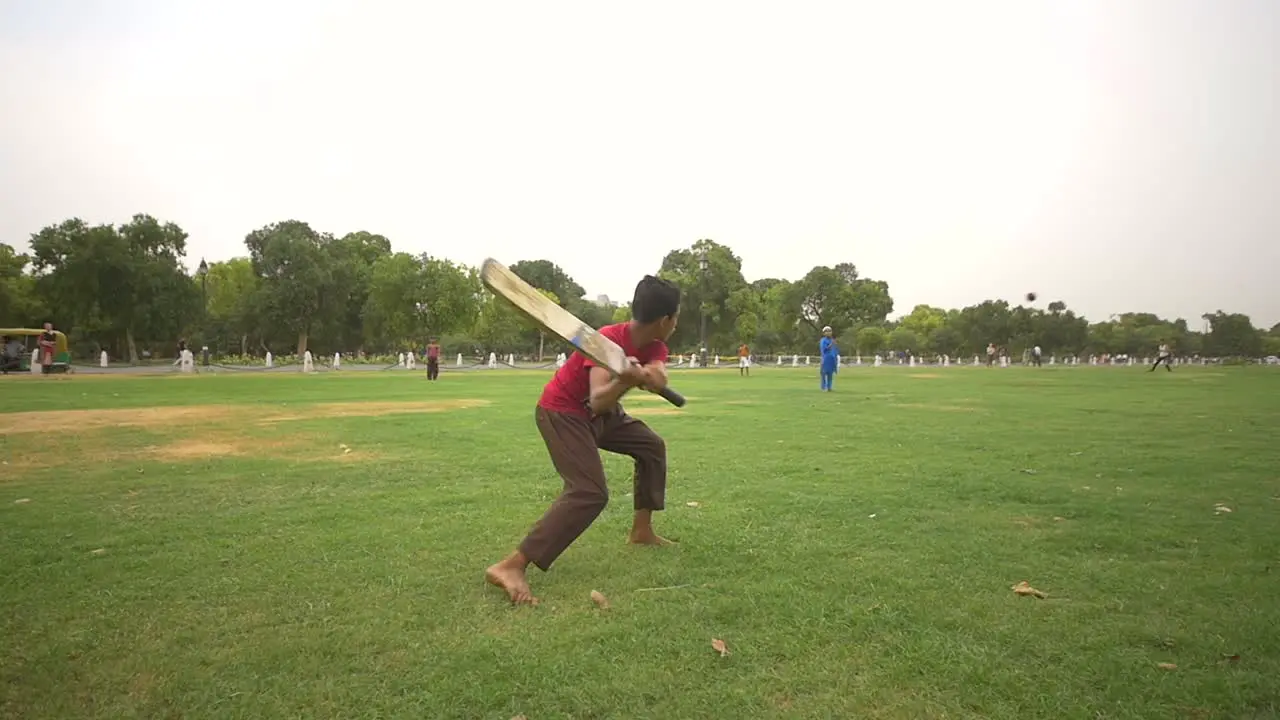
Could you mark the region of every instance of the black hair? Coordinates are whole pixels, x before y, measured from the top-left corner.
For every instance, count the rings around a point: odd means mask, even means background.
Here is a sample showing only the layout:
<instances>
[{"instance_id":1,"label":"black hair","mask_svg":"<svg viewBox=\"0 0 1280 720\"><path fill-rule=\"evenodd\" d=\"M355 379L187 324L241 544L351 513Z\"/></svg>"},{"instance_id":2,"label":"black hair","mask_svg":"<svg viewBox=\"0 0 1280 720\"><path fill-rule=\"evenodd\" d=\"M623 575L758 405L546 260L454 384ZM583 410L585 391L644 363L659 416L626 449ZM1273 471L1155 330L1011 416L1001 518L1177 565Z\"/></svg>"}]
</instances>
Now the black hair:
<instances>
[{"instance_id":1,"label":"black hair","mask_svg":"<svg viewBox=\"0 0 1280 720\"><path fill-rule=\"evenodd\" d=\"M651 275L645 275L636 287L632 303L632 316L637 322L646 323L654 322L666 317L675 315L679 309L681 297L680 289L675 284Z\"/></svg>"}]
</instances>

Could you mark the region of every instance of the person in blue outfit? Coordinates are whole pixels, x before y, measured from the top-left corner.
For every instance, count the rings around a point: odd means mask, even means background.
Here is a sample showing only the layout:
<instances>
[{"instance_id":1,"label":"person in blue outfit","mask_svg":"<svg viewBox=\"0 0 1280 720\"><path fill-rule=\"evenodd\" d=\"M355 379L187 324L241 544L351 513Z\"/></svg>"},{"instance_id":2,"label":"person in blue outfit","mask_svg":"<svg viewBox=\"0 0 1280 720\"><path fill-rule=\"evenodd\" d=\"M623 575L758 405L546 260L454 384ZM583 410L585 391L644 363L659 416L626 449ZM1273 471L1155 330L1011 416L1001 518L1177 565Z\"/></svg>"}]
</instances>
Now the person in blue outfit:
<instances>
[{"instance_id":1,"label":"person in blue outfit","mask_svg":"<svg viewBox=\"0 0 1280 720\"><path fill-rule=\"evenodd\" d=\"M823 337L820 342L821 366L820 370L821 390L825 392L833 390L834 375L837 369L839 353L836 343L832 336L833 332L831 326L825 326L822 331Z\"/></svg>"}]
</instances>

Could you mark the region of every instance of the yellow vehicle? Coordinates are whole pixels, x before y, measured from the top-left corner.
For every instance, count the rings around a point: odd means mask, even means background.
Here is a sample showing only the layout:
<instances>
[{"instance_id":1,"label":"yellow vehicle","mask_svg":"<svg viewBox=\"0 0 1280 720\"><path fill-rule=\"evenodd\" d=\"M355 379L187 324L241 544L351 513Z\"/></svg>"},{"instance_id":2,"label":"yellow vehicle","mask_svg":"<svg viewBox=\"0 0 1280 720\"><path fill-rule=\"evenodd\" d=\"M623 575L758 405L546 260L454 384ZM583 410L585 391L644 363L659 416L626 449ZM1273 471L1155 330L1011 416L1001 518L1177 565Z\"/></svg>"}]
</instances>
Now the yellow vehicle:
<instances>
[{"instance_id":1,"label":"yellow vehicle","mask_svg":"<svg viewBox=\"0 0 1280 720\"><path fill-rule=\"evenodd\" d=\"M12 329L0 329L0 338L8 338L4 342L4 347L0 349L0 366L5 367L5 372L16 371L29 371L32 352L38 348L38 340L45 330L28 328ZM64 333L54 329L55 343L53 362L48 372L69 372L71 358L68 348L68 340ZM23 349L16 359L10 356L10 345L15 345L21 342Z\"/></svg>"}]
</instances>

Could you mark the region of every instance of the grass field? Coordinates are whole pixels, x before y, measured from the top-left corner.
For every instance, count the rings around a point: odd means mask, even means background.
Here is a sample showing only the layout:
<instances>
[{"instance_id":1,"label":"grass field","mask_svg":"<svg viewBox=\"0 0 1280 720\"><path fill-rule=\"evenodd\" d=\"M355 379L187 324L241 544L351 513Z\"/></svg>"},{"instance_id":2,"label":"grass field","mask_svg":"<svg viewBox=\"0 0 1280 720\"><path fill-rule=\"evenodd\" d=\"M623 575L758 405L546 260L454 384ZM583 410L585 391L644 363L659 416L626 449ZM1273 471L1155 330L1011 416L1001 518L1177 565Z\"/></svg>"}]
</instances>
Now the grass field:
<instances>
[{"instance_id":1,"label":"grass field","mask_svg":"<svg viewBox=\"0 0 1280 720\"><path fill-rule=\"evenodd\" d=\"M613 503L550 573L530 575L542 606L515 609L481 579L484 568L510 551L560 488L532 421L533 406L546 372L447 373L433 386L418 373L12 378L0 382L0 715L7 718L512 718L1267 718L1280 715L1280 372L1268 368L1091 369L845 369L833 394L818 393L816 372L785 370L675 372L672 382L691 399L680 412L647 395L627 404L668 439L670 458L668 505L657 529L681 544L660 550L623 545L630 518L629 461L608 455ZM1019 596L1010 587L1025 579L1048 599ZM595 589L613 605L602 611L588 597ZM728 657L712 650L712 638L726 642Z\"/></svg>"}]
</instances>

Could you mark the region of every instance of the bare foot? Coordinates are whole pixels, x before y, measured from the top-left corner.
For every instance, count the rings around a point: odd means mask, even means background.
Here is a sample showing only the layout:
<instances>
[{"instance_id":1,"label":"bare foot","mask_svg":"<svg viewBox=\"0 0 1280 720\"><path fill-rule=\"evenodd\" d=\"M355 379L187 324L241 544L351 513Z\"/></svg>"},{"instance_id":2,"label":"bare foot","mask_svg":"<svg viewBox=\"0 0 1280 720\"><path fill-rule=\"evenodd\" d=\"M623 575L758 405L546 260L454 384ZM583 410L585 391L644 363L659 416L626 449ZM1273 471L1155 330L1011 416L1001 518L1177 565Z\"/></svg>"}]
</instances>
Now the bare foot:
<instances>
[{"instance_id":1,"label":"bare foot","mask_svg":"<svg viewBox=\"0 0 1280 720\"><path fill-rule=\"evenodd\" d=\"M628 542L631 544L662 546L674 544L674 542L658 535L651 530L633 531L629 534Z\"/></svg>"},{"instance_id":2,"label":"bare foot","mask_svg":"<svg viewBox=\"0 0 1280 720\"><path fill-rule=\"evenodd\" d=\"M512 603L518 605L522 604L537 605L539 601L532 594L531 589L527 581L525 568L499 563L487 568L485 575L487 582L504 590L508 595Z\"/></svg>"}]
</instances>

